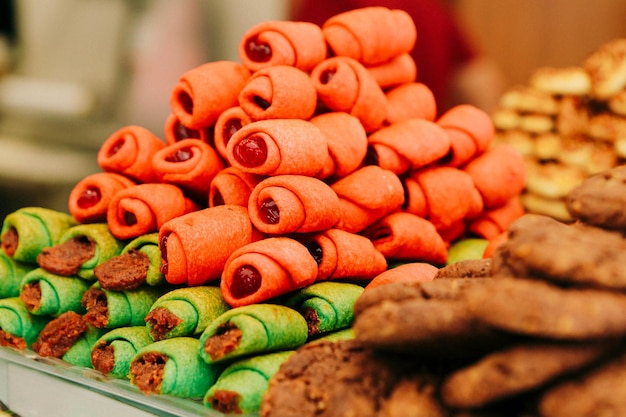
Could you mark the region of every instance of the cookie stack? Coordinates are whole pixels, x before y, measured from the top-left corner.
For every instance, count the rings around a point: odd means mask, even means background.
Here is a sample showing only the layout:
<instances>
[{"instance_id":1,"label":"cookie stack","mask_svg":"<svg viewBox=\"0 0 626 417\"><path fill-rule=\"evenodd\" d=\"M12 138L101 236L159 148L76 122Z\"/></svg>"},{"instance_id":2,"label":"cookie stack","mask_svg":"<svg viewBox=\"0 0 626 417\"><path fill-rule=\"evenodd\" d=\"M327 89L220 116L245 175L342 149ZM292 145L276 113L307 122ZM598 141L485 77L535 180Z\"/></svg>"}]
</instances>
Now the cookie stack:
<instances>
[{"instance_id":1,"label":"cookie stack","mask_svg":"<svg viewBox=\"0 0 626 417\"><path fill-rule=\"evenodd\" d=\"M527 214L515 221L508 230L508 239L496 249L491 259L465 261L440 269L436 280L419 283L392 283L365 291L355 304L354 340L328 344L307 346L293 356L272 380L262 408L262 417L288 416L278 399L289 396L293 402L302 401L304 409L314 408L316 416L347 415L346 408L358 415L385 416L530 416L553 417L569 416L626 415L626 344L626 274L623 268L626 257L626 218L623 214L626 167L620 166L586 178L565 199L565 204L575 223L567 224L545 215ZM325 365L311 365L316 376L310 375L303 364L322 359Z\"/></svg>"},{"instance_id":2,"label":"cookie stack","mask_svg":"<svg viewBox=\"0 0 626 417\"><path fill-rule=\"evenodd\" d=\"M615 39L601 46L587 57L579 66L561 68L543 67L536 70L531 76L527 84L514 86L504 93L500 100L499 108L491 115L497 130L496 142L510 143L525 155L528 169L527 185L523 198L523 204L529 212L544 214L563 221L573 220L565 205L565 196L587 176L620 165L626 156L626 39Z\"/></svg>"}]
</instances>

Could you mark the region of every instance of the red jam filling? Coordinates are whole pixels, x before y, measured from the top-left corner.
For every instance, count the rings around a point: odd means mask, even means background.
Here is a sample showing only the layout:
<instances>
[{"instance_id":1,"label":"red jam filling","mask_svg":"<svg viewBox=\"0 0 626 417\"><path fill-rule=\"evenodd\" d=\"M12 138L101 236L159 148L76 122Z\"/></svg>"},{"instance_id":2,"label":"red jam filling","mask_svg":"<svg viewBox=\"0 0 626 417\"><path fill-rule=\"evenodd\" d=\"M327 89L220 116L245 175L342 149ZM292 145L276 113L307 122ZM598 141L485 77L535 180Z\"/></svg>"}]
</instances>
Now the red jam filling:
<instances>
[{"instance_id":1,"label":"red jam filling","mask_svg":"<svg viewBox=\"0 0 626 417\"><path fill-rule=\"evenodd\" d=\"M184 162L192 158L193 156L193 152L191 148L182 148L178 149L174 152L166 156L165 159L167 162L171 162L175 163L180 162Z\"/></svg>"},{"instance_id":2,"label":"red jam filling","mask_svg":"<svg viewBox=\"0 0 626 417\"><path fill-rule=\"evenodd\" d=\"M124 146L125 142L125 138L120 138L108 149L107 156L111 157L118 153L120 149Z\"/></svg>"},{"instance_id":3,"label":"red jam filling","mask_svg":"<svg viewBox=\"0 0 626 417\"><path fill-rule=\"evenodd\" d=\"M267 160L267 146L264 140L255 136L251 136L241 140L234 148L233 151L235 159L242 165L249 168L261 166Z\"/></svg>"},{"instance_id":4,"label":"red jam filling","mask_svg":"<svg viewBox=\"0 0 626 417\"><path fill-rule=\"evenodd\" d=\"M123 220L124 218L124 223L129 226L133 226L133 225L137 224L137 218L135 214L131 212L127 211L124 213Z\"/></svg>"},{"instance_id":5,"label":"red jam filling","mask_svg":"<svg viewBox=\"0 0 626 417\"><path fill-rule=\"evenodd\" d=\"M249 265L244 265L237 269L234 274L230 289L232 296L238 299L254 294L261 286L262 278L257 269Z\"/></svg>"},{"instance_id":6,"label":"red jam filling","mask_svg":"<svg viewBox=\"0 0 626 417\"><path fill-rule=\"evenodd\" d=\"M315 260L318 266L321 264L323 257L323 252L322 248L319 244L319 243L313 240L311 241L305 242L304 245Z\"/></svg>"},{"instance_id":7,"label":"red jam filling","mask_svg":"<svg viewBox=\"0 0 626 417\"><path fill-rule=\"evenodd\" d=\"M218 191L214 193L212 201L212 205L214 206L218 206L225 205L225 201L222 194Z\"/></svg>"},{"instance_id":8,"label":"red jam filling","mask_svg":"<svg viewBox=\"0 0 626 417\"><path fill-rule=\"evenodd\" d=\"M266 43L260 42L257 37L253 37L246 43L245 50L246 54L252 61L259 62L267 62L271 59L272 55L272 51L270 46Z\"/></svg>"},{"instance_id":9,"label":"red jam filling","mask_svg":"<svg viewBox=\"0 0 626 417\"><path fill-rule=\"evenodd\" d=\"M259 208L259 212L263 221L264 221L268 224L278 224L280 220L280 211L273 199L265 199L261 204Z\"/></svg>"},{"instance_id":10,"label":"red jam filling","mask_svg":"<svg viewBox=\"0 0 626 417\"><path fill-rule=\"evenodd\" d=\"M322 84L328 84L332 79L336 73L336 69L334 68L331 68L327 69L321 73L319 79Z\"/></svg>"},{"instance_id":11,"label":"red jam filling","mask_svg":"<svg viewBox=\"0 0 626 417\"><path fill-rule=\"evenodd\" d=\"M95 187L87 187L80 195L77 201L77 206L82 209L86 209L94 206L98 204L101 200L101 194L99 189Z\"/></svg>"},{"instance_id":12,"label":"red jam filling","mask_svg":"<svg viewBox=\"0 0 626 417\"><path fill-rule=\"evenodd\" d=\"M187 93L187 92L183 91L178 94L178 99L184 111L188 114L192 115L193 113L194 105L192 97Z\"/></svg>"},{"instance_id":13,"label":"red jam filling","mask_svg":"<svg viewBox=\"0 0 626 417\"><path fill-rule=\"evenodd\" d=\"M239 130L242 128L242 120L234 118L229 120L225 123L222 131L224 146L226 146L231 137Z\"/></svg>"}]
</instances>

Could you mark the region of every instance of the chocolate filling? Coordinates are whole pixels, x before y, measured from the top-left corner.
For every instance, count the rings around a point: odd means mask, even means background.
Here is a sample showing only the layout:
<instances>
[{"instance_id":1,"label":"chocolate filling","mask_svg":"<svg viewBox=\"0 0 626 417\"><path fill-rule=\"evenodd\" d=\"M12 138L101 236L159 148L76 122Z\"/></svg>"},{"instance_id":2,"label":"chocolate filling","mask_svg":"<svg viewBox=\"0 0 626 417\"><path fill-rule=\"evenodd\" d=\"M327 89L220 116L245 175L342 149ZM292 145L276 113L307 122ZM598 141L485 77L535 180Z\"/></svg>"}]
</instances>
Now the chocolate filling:
<instances>
[{"instance_id":1,"label":"chocolate filling","mask_svg":"<svg viewBox=\"0 0 626 417\"><path fill-rule=\"evenodd\" d=\"M150 258L143 252L136 250L132 250L128 252L112 258L94 268L94 274L103 289L117 291L121 291L135 289L146 282L147 275L150 264Z\"/></svg>"},{"instance_id":2,"label":"chocolate filling","mask_svg":"<svg viewBox=\"0 0 626 417\"><path fill-rule=\"evenodd\" d=\"M147 394L152 393L160 393L164 370L165 365L168 359L166 355L156 352L147 352L140 357L136 359L131 363L130 370L132 381L141 391Z\"/></svg>"},{"instance_id":3,"label":"chocolate filling","mask_svg":"<svg viewBox=\"0 0 626 417\"><path fill-rule=\"evenodd\" d=\"M5 233L2 237L2 247L6 254L10 257L14 255L17 249L19 242L19 236L17 230L12 225Z\"/></svg>"},{"instance_id":4,"label":"chocolate filling","mask_svg":"<svg viewBox=\"0 0 626 417\"><path fill-rule=\"evenodd\" d=\"M94 368L95 369L106 375L110 373L114 367L115 363L115 356L113 347L103 341L93 348L91 355L91 362Z\"/></svg>"},{"instance_id":5,"label":"chocolate filling","mask_svg":"<svg viewBox=\"0 0 626 417\"><path fill-rule=\"evenodd\" d=\"M20 299L24 302L26 306L29 311L34 311L38 309L40 305L41 299L41 290L40 283L36 281L27 283L23 286L20 295Z\"/></svg>"},{"instance_id":6,"label":"chocolate filling","mask_svg":"<svg viewBox=\"0 0 626 417\"><path fill-rule=\"evenodd\" d=\"M69 311L50 321L41 332L37 340L33 345L33 350L41 356L61 358L74 344L79 337L87 330L87 324L81 315L75 312Z\"/></svg>"},{"instance_id":7,"label":"chocolate filling","mask_svg":"<svg viewBox=\"0 0 626 417\"><path fill-rule=\"evenodd\" d=\"M179 317L167 309L162 307L157 307L150 311L145 318L145 322L150 323L150 333L153 339L157 341L165 339L165 336L180 324L183 320Z\"/></svg>"},{"instance_id":8,"label":"chocolate filling","mask_svg":"<svg viewBox=\"0 0 626 417\"><path fill-rule=\"evenodd\" d=\"M64 276L72 276L77 274L83 264L94 256L96 251L96 243L86 236L78 236L60 244L43 249L41 253L37 256L37 262L40 267L51 273Z\"/></svg>"},{"instance_id":9,"label":"chocolate filling","mask_svg":"<svg viewBox=\"0 0 626 417\"><path fill-rule=\"evenodd\" d=\"M241 414L242 412L241 408L239 407L240 395L236 392L225 390L216 390L211 398L208 399L213 409L225 414Z\"/></svg>"},{"instance_id":10,"label":"chocolate filling","mask_svg":"<svg viewBox=\"0 0 626 417\"><path fill-rule=\"evenodd\" d=\"M19 337L5 331L0 327L0 346L11 347L19 350L23 350L28 346L23 338Z\"/></svg>"},{"instance_id":11,"label":"chocolate filling","mask_svg":"<svg viewBox=\"0 0 626 417\"><path fill-rule=\"evenodd\" d=\"M86 308L87 311L84 316L86 322L97 328L104 328L107 326L109 318L108 311L108 303L106 293L98 287L90 287L83 295L81 302L82 306Z\"/></svg>"},{"instance_id":12,"label":"chocolate filling","mask_svg":"<svg viewBox=\"0 0 626 417\"><path fill-rule=\"evenodd\" d=\"M236 325L229 323L224 323L217 329L217 333L207 339L204 345L204 351L214 360L219 359L236 349L241 339L243 332Z\"/></svg>"}]
</instances>

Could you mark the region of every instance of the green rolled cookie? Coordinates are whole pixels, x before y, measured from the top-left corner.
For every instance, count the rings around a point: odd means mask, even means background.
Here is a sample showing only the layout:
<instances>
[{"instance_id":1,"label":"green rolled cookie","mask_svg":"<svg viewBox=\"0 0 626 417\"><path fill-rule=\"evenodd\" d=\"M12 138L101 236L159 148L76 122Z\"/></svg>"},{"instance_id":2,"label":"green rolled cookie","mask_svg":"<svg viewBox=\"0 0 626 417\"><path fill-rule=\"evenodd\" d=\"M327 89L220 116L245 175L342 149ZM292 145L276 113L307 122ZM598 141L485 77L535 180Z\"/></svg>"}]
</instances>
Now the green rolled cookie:
<instances>
[{"instance_id":1,"label":"green rolled cookie","mask_svg":"<svg viewBox=\"0 0 626 417\"><path fill-rule=\"evenodd\" d=\"M163 294L152 306L145 319L147 327L154 340L161 340L167 338L183 336L193 336L201 334L211 322L225 312L231 308L223 298L220 287L210 286L196 286L179 288Z\"/></svg>"},{"instance_id":2,"label":"green rolled cookie","mask_svg":"<svg viewBox=\"0 0 626 417\"><path fill-rule=\"evenodd\" d=\"M0 299L0 346L8 346L23 350L31 347L36 340L40 332L45 326L49 319L46 317L33 315L26 307L23 301L17 297Z\"/></svg>"},{"instance_id":3,"label":"green rolled cookie","mask_svg":"<svg viewBox=\"0 0 626 417\"><path fill-rule=\"evenodd\" d=\"M7 215L4 219L0 233L2 241L2 246L7 255L18 261L28 263L36 263L36 258L44 248L55 245L66 230L77 224L76 220L69 214L51 209L39 207L23 207Z\"/></svg>"},{"instance_id":4,"label":"green rolled cookie","mask_svg":"<svg viewBox=\"0 0 626 417\"><path fill-rule=\"evenodd\" d=\"M88 290L90 283L77 277L68 277L56 275L46 271L41 268L37 268L27 273L24 277L20 285L20 297L24 302L27 308L32 314L41 315L58 316L67 311L72 311L82 314L86 311L81 303L82 298L84 293Z\"/></svg>"},{"instance_id":5,"label":"green rolled cookie","mask_svg":"<svg viewBox=\"0 0 626 417\"><path fill-rule=\"evenodd\" d=\"M225 367L215 383L209 389L204 398L204 405L225 414L255 413L259 411L263 395L267 391L270 379L278 370L282 364L295 351L291 350L269 353L238 360Z\"/></svg>"},{"instance_id":6,"label":"green rolled cookie","mask_svg":"<svg viewBox=\"0 0 626 417\"><path fill-rule=\"evenodd\" d=\"M348 327L343 329L330 332L322 335L316 338L309 341L308 344L316 341L321 341L326 340L334 342L342 340L350 340L355 338L354 331L352 327Z\"/></svg>"},{"instance_id":7,"label":"green rolled cookie","mask_svg":"<svg viewBox=\"0 0 626 417\"><path fill-rule=\"evenodd\" d=\"M199 344L198 339L190 337L178 337L154 342L139 350L130 363L130 382L146 394L154 393L186 398L196 398L201 399L215 382L223 367L206 363L198 356Z\"/></svg>"},{"instance_id":8,"label":"green rolled cookie","mask_svg":"<svg viewBox=\"0 0 626 417\"><path fill-rule=\"evenodd\" d=\"M163 286L157 287L152 287L145 285L133 290L121 291L113 291L102 289L97 281L83 294L82 305L86 309L85 318L94 327L107 329L130 326L145 325L145 318L154 302L171 288Z\"/></svg>"},{"instance_id":9,"label":"green rolled cookie","mask_svg":"<svg viewBox=\"0 0 626 417\"><path fill-rule=\"evenodd\" d=\"M308 328L307 323L303 316L295 310L287 306L272 304L253 304L230 309L215 319L200 336L200 356L208 363L226 363L247 356L276 351L295 349L306 342L308 335Z\"/></svg>"},{"instance_id":10,"label":"green rolled cookie","mask_svg":"<svg viewBox=\"0 0 626 417\"><path fill-rule=\"evenodd\" d=\"M120 378L128 378L130 370L130 363L139 350L153 342L146 326L130 326L128 327L121 327L108 331L97 340L94 344L91 351L91 364L93 368L101 372L105 375Z\"/></svg>"},{"instance_id":11,"label":"green rolled cookie","mask_svg":"<svg viewBox=\"0 0 626 417\"><path fill-rule=\"evenodd\" d=\"M166 283L165 275L161 271L162 258L158 240L159 233L152 233L137 237L127 244L122 250L122 254L124 254L134 250L139 251L147 256L150 260L150 265L146 274L145 284L153 286L161 285Z\"/></svg>"},{"instance_id":12,"label":"green rolled cookie","mask_svg":"<svg viewBox=\"0 0 626 417\"><path fill-rule=\"evenodd\" d=\"M312 284L297 291L284 301L286 305L300 312L308 323L309 337L349 327L354 320L354 304L356 300L363 292L363 287L355 284L340 282L324 281Z\"/></svg>"},{"instance_id":13,"label":"green rolled cookie","mask_svg":"<svg viewBox=\"0 0 626 417\"><path fill-rule=\"evenodd\" d=\"M75 366L90 368L92 367L91 358L91 352L94 345L97 341L107 330L96 328L88 324L87 329L61 357L62 360Z\"/></svg>"},{"instance_id":14,"label":"green rolled cookie","mask_svg":"<svg viewBox=\"0 0 626 417\"><path fill-rule=\"evenodd\" d=\"M66 230L55 245L42 251L36 259L39 266L58 275L76 275L86 280L95 281L94 268L119 254L127 242L115 238L111 233L106 223L94 223L92 224L79 224Z\"/></svg>"},{"instance_id":15,"label":"green rolled cookie","mask_svg":"<svg viewBox=\"0 0 626 417\"><path fill-rule=\"evenodd\" d=\"M0 298L7 298L19 296L21 282L26 273L30 272L38 266L36 264L19 262L7 255L4 251L0 250Z\"/></svg>"}]
</instances>

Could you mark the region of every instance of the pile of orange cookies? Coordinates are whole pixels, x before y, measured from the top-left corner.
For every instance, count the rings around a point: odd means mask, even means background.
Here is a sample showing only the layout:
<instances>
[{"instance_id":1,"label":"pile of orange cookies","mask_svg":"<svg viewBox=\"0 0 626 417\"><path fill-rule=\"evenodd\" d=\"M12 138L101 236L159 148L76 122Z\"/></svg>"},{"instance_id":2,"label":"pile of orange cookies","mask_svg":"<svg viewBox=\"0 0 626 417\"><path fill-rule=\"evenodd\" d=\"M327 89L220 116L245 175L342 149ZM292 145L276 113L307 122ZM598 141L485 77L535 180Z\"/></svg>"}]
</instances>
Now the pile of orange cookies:
<instances>
[{"instance_id":1,"label":"pile of orange cookies","mask_svg":"<svg viewBox=\"0 0 626 417\"><path fill-rule=\"evenodd\" d=\"M615 39L602 45L585 59L580 65L562 68L544 67L537 69L531 76L527 84L514 86L504 93L500 100L499 108L491 115L497 130L495 142L513 144L525 157L527 165L527 184L522 199L527 211L551 216L562 221L573 221L565 206L564 197L587 176L622 164L626 155L626 39Z\"/></svg>"}]
</instances>

